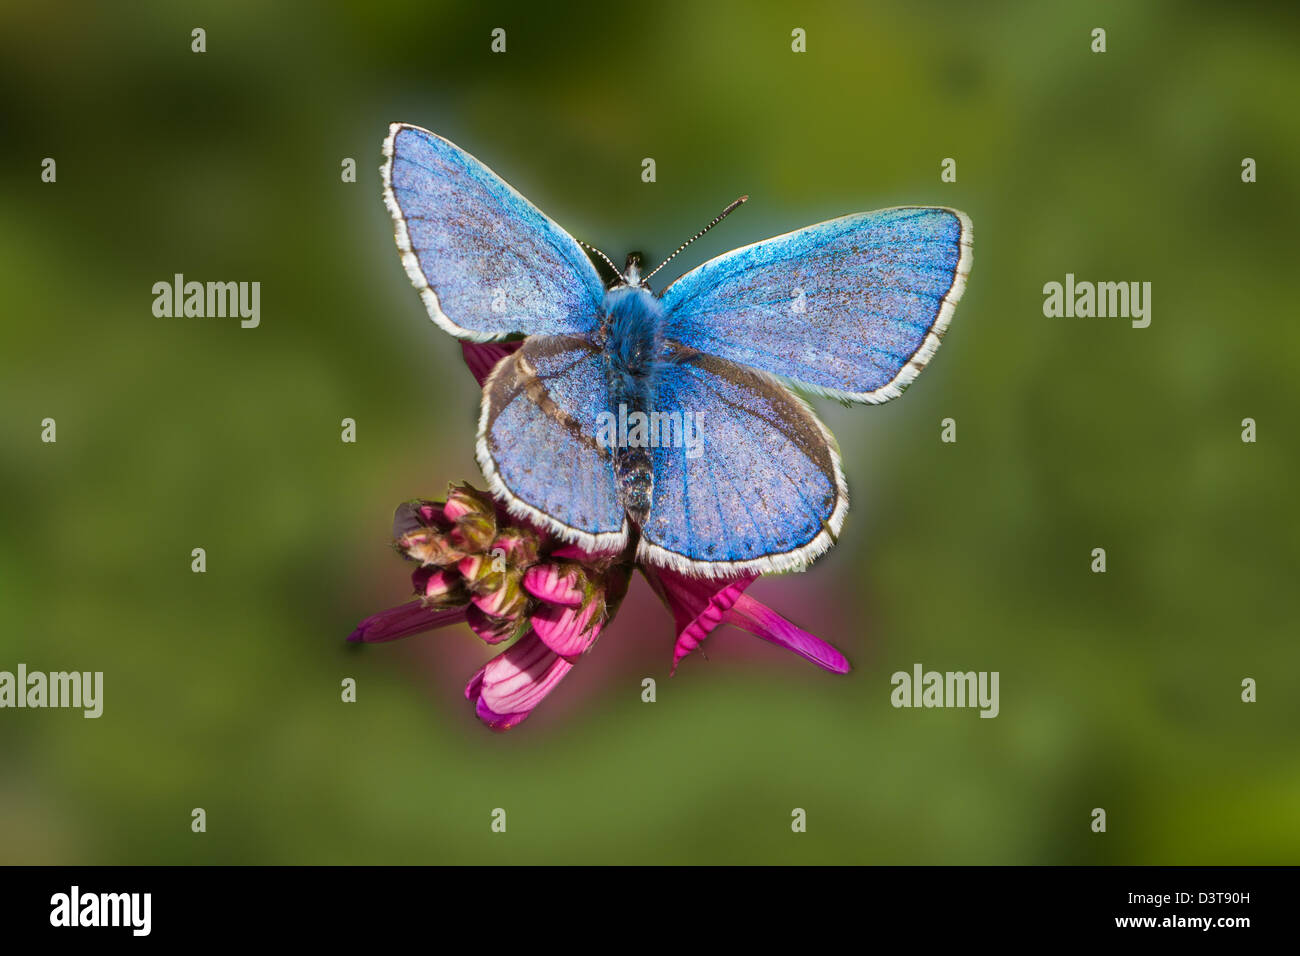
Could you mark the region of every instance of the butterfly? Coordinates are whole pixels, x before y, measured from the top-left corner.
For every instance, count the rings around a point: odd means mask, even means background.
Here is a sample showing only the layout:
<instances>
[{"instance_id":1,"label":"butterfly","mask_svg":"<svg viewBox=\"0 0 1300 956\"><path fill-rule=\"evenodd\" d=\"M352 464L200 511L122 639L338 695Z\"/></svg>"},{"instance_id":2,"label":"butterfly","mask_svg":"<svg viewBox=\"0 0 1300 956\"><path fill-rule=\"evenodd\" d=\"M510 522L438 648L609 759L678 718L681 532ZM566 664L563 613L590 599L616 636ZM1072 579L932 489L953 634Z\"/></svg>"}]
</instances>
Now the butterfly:
<instances>
[{"instance_id":1,"label":"butterfly","mask_svg":"<svg viewBox=\"0 0 1300 956\"><path fill-rule=\"evenodd\" d=\"M498 363L483 386L476 455L491 489L511 511L590 551L621 551L635 539L637 560L695 576L716 578L803 568L835 542L848 509L847 489L834 436L790 386L847 402L882 403L900 395L933 356L961 295L971 266L971 224L966 214L942 206L899 207L838 218L736 249L689 271L655 294L647 280L745 199L740 199L644 277L634 254L621 274L606 255L586 245L614 275L607 283L582 245L477 159L442 137L409 124L393 123L384 142L383 193L403 265L434 323L458 339L480 343L522 338L522 345Z\"/></svg>"}]
</instances>

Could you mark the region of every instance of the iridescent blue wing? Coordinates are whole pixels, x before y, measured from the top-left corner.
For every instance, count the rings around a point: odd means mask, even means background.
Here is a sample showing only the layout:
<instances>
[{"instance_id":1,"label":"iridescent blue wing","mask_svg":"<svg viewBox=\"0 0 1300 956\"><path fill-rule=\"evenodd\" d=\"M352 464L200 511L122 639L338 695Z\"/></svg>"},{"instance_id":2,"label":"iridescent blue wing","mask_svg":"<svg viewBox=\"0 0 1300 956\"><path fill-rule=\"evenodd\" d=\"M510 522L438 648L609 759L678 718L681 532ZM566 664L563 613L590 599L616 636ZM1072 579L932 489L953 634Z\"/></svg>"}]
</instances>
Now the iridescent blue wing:
<instances>
[{"instance_id":1,"label":"iridescent blue wing","mask_svg":"<svg viewBox=\"0 0 1300 956\"><path fill-rule=\"evenodd\" d=\"M772 377L718 357L685 350L656 374L654 402L661 419L679 414L692 420L702 441L664 441L661 423L659 447L654 450L653 496L638 548L639 559L693 575L726 576L803 568L834 543L848 508L847 491L833 437L808 406Z\"/></svg>"},{"instance_id":2,"label":"iridescent blue wing","mask_svg":"<svg viewBox=\"0 0 1300 956\"><path fill-rule=\"evenodd\" d=\"M492 490L515 514L529 519L593 552L624 548L629 533L625 513L619 498L611 454L595 439L599 410L608 409L609 400L601 356L585 336L529 336L520 349L501 361L484 384L477 449L478 461Z\"/></svg>"},{"instance_id":3,"label":"iridescent blue wing","mask_svg":"<svg viewBox=\"0 0 1300 956\"><path fill-rule=\"evenodd\" d=\"M670 337L686 346L769 372L818 392L851 401L881 403L900 395L934 354L964 288L971 263L971 223L964 213L943 207L903 207L842 217L741 248L712 260L675 281L662 294Z\"/></svg>"},{"instance_id":4,"label":"iridescent blue wing","mask_svg":"<svg viewBox=\"0 0 1300 956\"><path fill-rule=\"evenodd\" d=\"M596 270L575 240L481 162L445 139L417 127L394 122L384 143L385 164L381 167L385 202L394 222L395 236L404 266L432 318L443 329L461 340L488 341L514 334L559 334L591 332L605 290Z\"/></svg>"}]
</instances>

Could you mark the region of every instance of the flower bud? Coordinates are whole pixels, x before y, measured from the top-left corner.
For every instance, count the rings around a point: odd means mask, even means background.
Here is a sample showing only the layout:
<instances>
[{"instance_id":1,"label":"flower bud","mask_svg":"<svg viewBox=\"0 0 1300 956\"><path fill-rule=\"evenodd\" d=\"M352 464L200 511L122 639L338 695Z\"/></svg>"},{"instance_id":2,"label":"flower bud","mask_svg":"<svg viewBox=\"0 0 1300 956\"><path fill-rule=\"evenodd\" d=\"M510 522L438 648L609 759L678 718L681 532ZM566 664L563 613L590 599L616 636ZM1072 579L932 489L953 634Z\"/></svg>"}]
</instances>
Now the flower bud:
<instances>
[{"instance_id":1,"label":"flower bud","mask_svg":"<svg viewBox=\"0 0 1300 956\"><path fill-rule=\"evenodd\" d=\"M397 538L396 547L403 555L424 565L433 565L444 566L454 563L464 556L464 552L454 547L443 533L430 528L421 528L403 534Z\"/></svg>"},{"instance_id":2,"label":"flower bud","mask_svg":"<svg viewBox=\"0 0 1300 956\"><path fill-rule=\"evenodd\" d=\"M522 628L526 627L526 619L513 620L490 615L471 602L466 608L466 621L479 637L488 644L497 644L516 636Z\"/></svg>"},{"instance_id":3,"label":"flower bud","mask_svg":"<svg viewBox=\"0 0 1300 956\"><path fill-rule=\"evenodd\" d=\"M494 501L491 496L467 484L449 485L447 501L443 505L443 515L448 521L457 522L468 516L489 517L495 524L496 509Z\"/></svg>"},{"instance_id":4,"label":"flower bud","mask_svg":"<svg viewBox=\"0 0 1300 956\"><path fill-rule=\"evenodd\" d=\"M495 514L466 513L459 518L447 534L447 539L452 546L465 553L476 553L486 551L496 536L496 525Z\"/></svg>"},{"instance_id":5,"label":"flower bud","mask_svg":"<svg viewBox=\"0 0 1300 956\"><path fill-rule=\"evenodd\" d=\"M415 571L412 576L413 585L426 607L449 607L463 605L469 600L469 595L464 585L464 581L460 574L450 569L438 569L431 566L425 566Z\"/></svg>"},{"instance_id":6,"label":"flower bud","mask_svg":"<svg viewBox=\"0 0 1300 956\"><path fill-rule=\"evenodd\" d=\"M525 569L537 563L540 543L538 535L527 527L506 527L501 529L492 543L489 553L494 557L502 557L510 566Z\"/></svg>"},{"instance_id":7,"label":"flower bud","mask_svg":"<svg viewBox=\"0 0 1300 956\"><path fill-rule=\"evenodd\" d=\"M474 593L471 599L475 605L488 614L501 617L517 618L524 613L528 605L528 596L521 585L522 572L513 569L498 575L500 580L497 586L489 590L485 589L471 588Z\"/></svg>"},{"instance_id":8,"label":"flower bud","mask_svg":"<svg viewBox=\"0 0 1300 956\"><path fill-rule=\"evenodd\" d=\"M420 499L413 499L399 505L394 514L393 529L393 538L400 538L405 534L426 528L431 528L444 530L451 525L444 517L443 509L441 504Z\"/></svg>"}]
</instances>

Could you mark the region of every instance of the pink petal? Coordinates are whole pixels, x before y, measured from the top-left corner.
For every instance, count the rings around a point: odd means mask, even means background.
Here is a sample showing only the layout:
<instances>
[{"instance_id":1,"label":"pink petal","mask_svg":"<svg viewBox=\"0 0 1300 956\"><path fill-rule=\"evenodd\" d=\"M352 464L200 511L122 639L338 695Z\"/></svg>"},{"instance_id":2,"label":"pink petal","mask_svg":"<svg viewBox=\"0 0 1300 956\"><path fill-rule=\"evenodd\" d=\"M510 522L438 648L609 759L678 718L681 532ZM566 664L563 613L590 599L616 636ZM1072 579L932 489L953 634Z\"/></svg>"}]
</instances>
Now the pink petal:
<instances>
[{"instance_id":1,"label":"pink petal","mask_svg":"<svg viewBox=\"0 0 1300 956\"><path fill-rule=\"evenodd\" d=\"M729 579L710 579L689 577L667 569L642 567L643 572L652 587L667 604L674 615L677 632L672 668L673 674L681 660L694 650L723 621L723 616L733 606L758 575L747 575Z\"/></svg>"},{"instance_id":2,"label":"pink petal","mask_svg":"<svg viewBox=\"0 0 1300 956\"><path fill-rule=\"evenodd\" d=\"M491 616L500 618L510 616L508 612L512 603L518 603L519 594L515 590L513 598L505 587L500 587L488 594L474 595L470 599L473 604L482 611ZM521 602L516 611L522 608Z\"/></svg>"},{"instance_id":3,"label":"pink petal","mask_svg":"<svg viewBox=\"0 0 1300 956\"><path fill-rule=\"evenodd\" d=\"M476 715L493 730L500 731L505 731L521 722L527 717L529 712L505 715L497 714L481 700L481 690L486 668L479 669L466 686L465 695L467 699L475 702Z\"/></svg>"},{"instance_id":4,"label":"pink petal","mask_svg":"<svg viewBox=\"0 0 1300 956\"><path fill-rule=\"evenodd\" d=\"M474 700L479 696L481 689L486 668L479 669L472 677L466 686L464 694L467 700Z\"/></svg>"},{"instance_id":5,"label":"pink petal","mask_svg":"<svg viewBox=\"0 0 1300 956\"><path fill-rule=\"evenodd\" d=\"M389 641L466 620L466 607L432 611L417 600L373 615L360 622L347 641L372 643Z\"/></svg>"},{"instance_id":6,"label":"pink petal","mask_svg":"<svg viewBox=\"0 0 1300 956\"><path fill-rule=\"evenodd\" d=\"M457 564L457 569L463 577L472 582L478 574L480 568L484 561L484 556L476 554L464 557Z\"/></svg>"},{"instance_id":7,"label":"pink petal","mask_svg":"<svg viewBox=\"0 0 1300 956\"><path fill-rule=\"evenodd\" d=\"M513 621L490 616L475 604L470 604L461 610L467 623L483 641L489 644L498 644L512 636L515 630L515 625Z\"/></svg>"},{"instance_id":8,"label":"pink petal","mask_svg":"<svg viewBox=\"0 0 1300 956\"><path fill-rule=\"evenodd\" d=\"M461 345L465 363L480 385L484 384L494 368L502 359L516 351L524 343L520 341L491 343L477 343L462 341Z\"/></svg>"},{"instance_id":9,"label":"pink petal","mask_svg":"<svg viewBox=\"0 0 1300 956\"><path fill-rule=\"evenodd\" d=\"M574 665L549 649L535 634L530 632L504 652L485 664L480 690L480 702L496 715L511 715L526 714L536 707Z\"/></svg>"},{"instance_id":10,"label":"pink petal","mask_svg":"<svg viewBox=\"0 0 1300 956\"><path fill-rule=\"evenodd\" d=\"M584 596L583 592L577 585L578 576L571 568L563 574L560 566L548 563L531 567L524 575L523 586L531 594L541 600L554 604L568 606L577 606L581 604Z\"/></svg>"},{"instance_id":11,"label":"pink petal","mask_svg":"<svg viewBox=\"0 0 1300 956\"><path fill-rule=\"evenodd\" d=\"M836 673L848 673L850 669L848 661L835 647L793 624L774 611L747 595L740 595L731 609L725 612L723 619L727 622L750 632L763 639L792 651L824 669Z\"/></svg>"},{"instance_id":12,"label":"pink petal","mask_svg":"<svg viewBox=\"0 0 1300 956\"><path fill-rule=\"evenodd\" d=\"M476 703L476 714L491 730L503 732L516 726L528 717L530 712L524 712L504 715L498 714L485 704L480 697Z\"/></svg>"},{"instance_id":13,"label":"pink petal","mask_svg":"<svg viewBox=\"0 0 1300 956\"><path fill-rule=\"evenodd\" d=\"M584 653L594 642L600 631L603 621L593 621L599 601L592 601L585 609L547 604L543 605L530 617L533 629L544 644L562 657L572 659Z\"/></svg>"},{"instance_id":14,"label":"pink petal","mask_svg":"<svg viewBox=\"0 0 1300 956\"><path fill-rule=\"evenodd\" d=\"M411 577L415 591L423 593L426 599L437 600L450 594L461 586L462 580L459 574L454 571L438 569L431 566L418 568Z\"/></svg>"}]
</instances>

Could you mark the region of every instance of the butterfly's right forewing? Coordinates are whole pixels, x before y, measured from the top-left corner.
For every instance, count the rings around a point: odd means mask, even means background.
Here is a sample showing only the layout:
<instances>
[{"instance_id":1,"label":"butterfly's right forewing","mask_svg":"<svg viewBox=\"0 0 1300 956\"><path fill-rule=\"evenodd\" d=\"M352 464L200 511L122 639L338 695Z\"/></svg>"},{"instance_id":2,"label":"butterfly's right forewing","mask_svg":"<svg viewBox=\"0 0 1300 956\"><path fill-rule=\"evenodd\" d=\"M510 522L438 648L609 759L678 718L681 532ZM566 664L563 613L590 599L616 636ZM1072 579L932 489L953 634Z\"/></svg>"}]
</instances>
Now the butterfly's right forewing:
<instances>
[{"instance_id":1,"label":"butterfly's right forewing","mask_svg":"<svg viewBox=\"0 0 1300 956\"><path fill-rule=\"evenodd\" d=\"M880 403L898 396L916 377L936 351L964 288L971 264L971 223L963 213L946 207L915 207L887 209L843 217L740 248L711 260L671 284L662 294L670 338L688 346L777 375L812 390L850 401Z\"/></svg>"}]
</instances>

